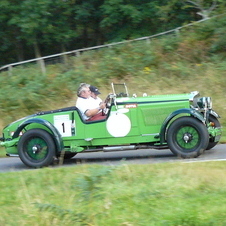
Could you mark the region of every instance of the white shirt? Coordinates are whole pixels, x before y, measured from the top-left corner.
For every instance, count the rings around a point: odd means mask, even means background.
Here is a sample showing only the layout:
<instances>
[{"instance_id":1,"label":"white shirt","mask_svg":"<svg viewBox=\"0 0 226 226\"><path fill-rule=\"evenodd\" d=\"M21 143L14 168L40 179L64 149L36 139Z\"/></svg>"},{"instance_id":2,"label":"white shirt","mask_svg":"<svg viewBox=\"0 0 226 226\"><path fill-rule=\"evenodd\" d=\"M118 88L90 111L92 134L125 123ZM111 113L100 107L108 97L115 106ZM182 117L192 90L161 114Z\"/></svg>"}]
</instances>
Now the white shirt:
<instances>
[{"instance_id":1,"label":"white shirt","mask_svg":"<svg viewBox=\"0 0 226 226\"><path fill-rule=\"evenodd\" d=\"M91 117L86 116L85 113L87 110L92 109L98 108L101 101L100 97L99 100L100 98L99 102L95 99L91 97L89 98L78 97L76 102L76 106L80 111L84 120L87 120Z\"/></svg>"},{"instance_id":2,"label":"white shirt","mask_svg":"<svg viewBox=\"0 0 226 226\"><path fill-rule=\"evenodd\" d=\"M99 107L100 103L103 102L102 99L97 96L95 100L93 97L94 102L96 105L95 109L96 108Z\"/></svg>"}]
</instances>

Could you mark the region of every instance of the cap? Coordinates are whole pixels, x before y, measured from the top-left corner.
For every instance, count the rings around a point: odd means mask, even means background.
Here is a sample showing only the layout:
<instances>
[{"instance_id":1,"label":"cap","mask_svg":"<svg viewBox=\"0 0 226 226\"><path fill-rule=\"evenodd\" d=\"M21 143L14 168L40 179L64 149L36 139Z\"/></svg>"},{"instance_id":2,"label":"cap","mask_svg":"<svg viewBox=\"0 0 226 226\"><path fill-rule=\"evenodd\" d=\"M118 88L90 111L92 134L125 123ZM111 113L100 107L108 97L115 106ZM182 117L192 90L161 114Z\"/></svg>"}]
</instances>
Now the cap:
<instances>
[{"instance_id":1,"label":"cap","mask_svg":"<svg viewBox=\"0 0 226 226\"><path fill-rule=\"evenodd\" d=\"M91 92L95 93L96 95L101 94L98 89L97 87L91 85L90 87L89 87Z\"/></svg>"}]
</instances>

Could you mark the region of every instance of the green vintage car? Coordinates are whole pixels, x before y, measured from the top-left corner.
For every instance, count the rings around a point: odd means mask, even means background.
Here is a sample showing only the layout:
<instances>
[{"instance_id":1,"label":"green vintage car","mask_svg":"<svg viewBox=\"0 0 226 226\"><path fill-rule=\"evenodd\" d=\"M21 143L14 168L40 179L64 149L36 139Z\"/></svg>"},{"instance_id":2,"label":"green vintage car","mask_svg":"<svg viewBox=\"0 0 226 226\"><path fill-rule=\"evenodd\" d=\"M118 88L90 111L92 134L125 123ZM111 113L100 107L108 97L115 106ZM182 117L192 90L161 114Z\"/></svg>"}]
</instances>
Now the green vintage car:
<instances>
[{"instance_id":1,"label":"green vintage car","mask_svg":"<svg viewBox=\"0 0 226 226\"><path fill-rule=\"evenodd\" d=\"M159 149L167 146L176 156L183 158L193 158L198 156L206 150L213 148L219 141L221 136L221 127L219 121L219 116L212 108L212 102L210 97L200 97L199 92L195 91L187 94L157 95L149 96L145 94L141 97L138 97L134 94L130 96L125 84L112 84L113 93L108 95L106 99L107 109L102 113L107 115L106 119L99 121L93 121L87 122L83 120L79 111L75 106L71 107L48 111L39 112L16 121L6 126L3 130L0 145L5 147L7 156L19 156L23 163L30 167L41 167L50 165L58 157L71 158L81 152L136 150L138 151L143 148Z\"/></svg>"}]
</instances>

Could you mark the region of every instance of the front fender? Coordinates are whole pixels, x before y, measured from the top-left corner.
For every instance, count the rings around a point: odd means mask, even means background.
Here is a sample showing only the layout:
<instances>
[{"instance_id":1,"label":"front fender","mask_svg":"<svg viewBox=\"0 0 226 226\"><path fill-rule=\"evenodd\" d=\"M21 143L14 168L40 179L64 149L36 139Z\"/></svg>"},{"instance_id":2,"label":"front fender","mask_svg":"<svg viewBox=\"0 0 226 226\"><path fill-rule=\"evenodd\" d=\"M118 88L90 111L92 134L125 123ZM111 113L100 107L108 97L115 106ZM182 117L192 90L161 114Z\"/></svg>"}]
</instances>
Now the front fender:
<instances>
[{"instance_id":1,"label":"front fender","mask_svg":"<svg viewBox=\"0 0 226 226\"><path fill-rule=\"evenodd\" d=\"M33 118L25 121L20 124L15 132L12 137L12 139L13 139L17 138L22 130L28 125L33 123L37 123L43 125L49 129L51 132L52 130L54 140L56 144L57 150L58 151L64 150L63 149L63 143L61 135L57 129L56 130L55 126L46 120L38 118Z\"/></svg>"},{"instance_id":2,"label":"front fender","mask_svg":"<svg viewBox=\"0 0 226 226\"><path fill-rule=\"evenodd\" d=\"M165 134L166 130L169 123L174 117L180 114L189 114L201 121L203 123L205 123L205 121L202 115L202 114L197 111L193 110L195 109L186 108L182 108L182 109L177 110L171 113L164 121L161 127L160 134L160 142L162 145L165 141L166 143Z\"/></svg>"},{"instance_id":3,"label":"front fender","mask_svg":"<svg viewBox=\"0 0 226 226\"><path fill-rule=\"evenodd\" d=\"M211 115L217 118L221 118L220 117L215 111L211 109L209 113Z\"/></svg>"}]
</instances>

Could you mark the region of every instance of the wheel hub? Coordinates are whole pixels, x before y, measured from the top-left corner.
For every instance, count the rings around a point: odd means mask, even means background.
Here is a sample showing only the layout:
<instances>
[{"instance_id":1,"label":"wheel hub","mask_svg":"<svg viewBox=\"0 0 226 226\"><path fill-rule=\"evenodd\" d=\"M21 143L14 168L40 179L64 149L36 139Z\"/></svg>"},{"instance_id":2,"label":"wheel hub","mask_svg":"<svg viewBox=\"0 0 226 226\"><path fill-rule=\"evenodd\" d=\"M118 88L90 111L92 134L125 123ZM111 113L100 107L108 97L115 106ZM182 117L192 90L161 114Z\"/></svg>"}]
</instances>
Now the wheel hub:
<instances>
[{"instance_id":1,"label":"wheel hub","mask_svg":"<svg viewBox=\"0 0 226 226\"><path fill-rule=\"evenodd\" d=\"M185 133L183 137L183 139L185 142L186 143L190 142L192 139L192 135L189 133Z\"/></svg>"},{"instance_id":2,"label":"wheel hub","mask_svg":"<svg viewBox=\"0 0 226 226\"><path fill-rule=\"evenodd\" d=\"M41 149L40 145L37 144L32 147L33 154L36 154L41 151Z\"/></svg>"}]
</instances>

